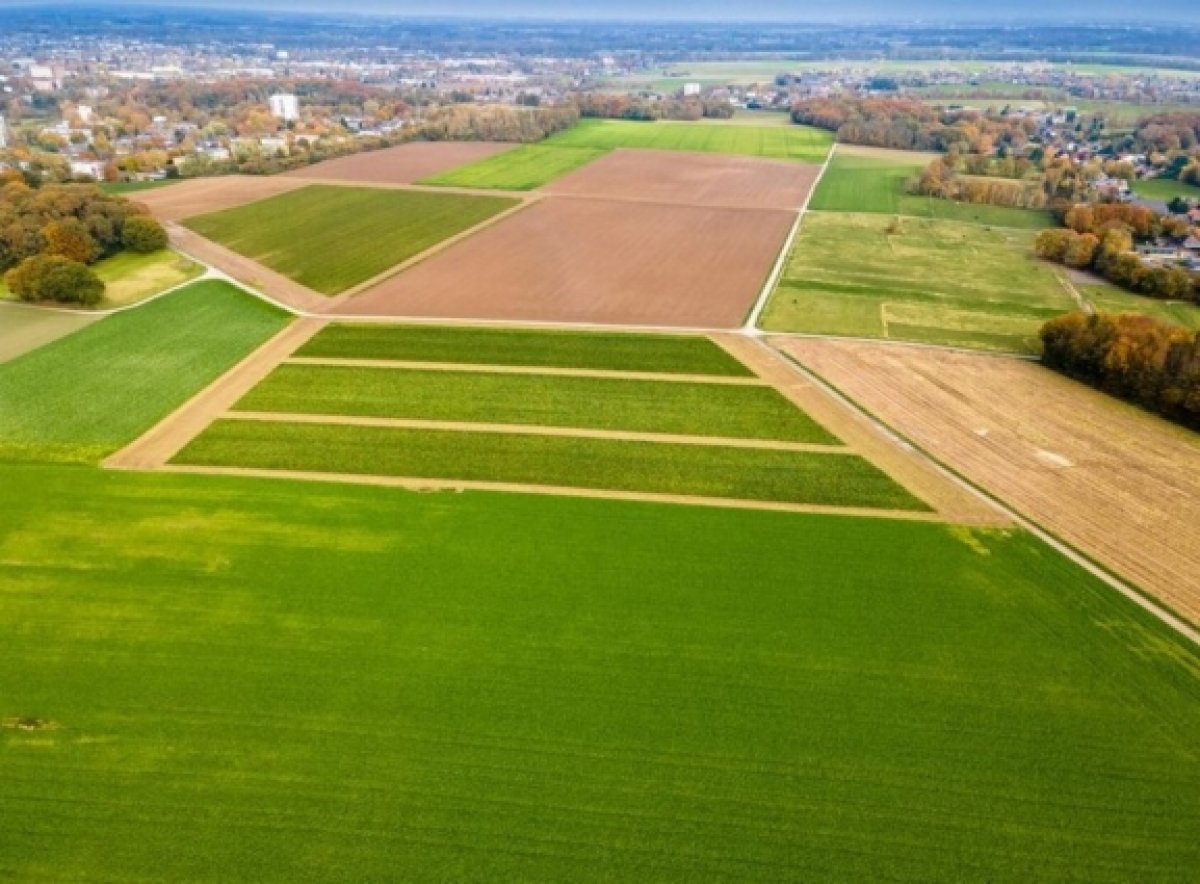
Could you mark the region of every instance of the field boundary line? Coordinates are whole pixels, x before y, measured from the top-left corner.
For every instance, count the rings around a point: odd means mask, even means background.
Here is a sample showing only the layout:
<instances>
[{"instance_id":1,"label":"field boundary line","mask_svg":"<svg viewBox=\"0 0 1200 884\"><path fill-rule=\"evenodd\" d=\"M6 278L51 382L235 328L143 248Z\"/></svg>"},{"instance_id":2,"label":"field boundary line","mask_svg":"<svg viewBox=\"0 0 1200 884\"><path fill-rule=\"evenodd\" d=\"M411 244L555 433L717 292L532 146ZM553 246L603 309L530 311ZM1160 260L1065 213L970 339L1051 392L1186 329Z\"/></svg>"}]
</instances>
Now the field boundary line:
<instances>
[{"instance_id":1,"label":"field boundary line","mask_svg":"<svg viewBox=\"0 0 1200 884\"><path fill-rule=\"evenodd\" d=\"M362 358L318 357L293 356L283 360L283 364L331 367L351 367L389 370L436 371L451 373L465 373L568 377L704 384L725 386L770 387L769 383L755 376L751 377L595 369L586 369L551 366L500 365L480 363L435 362Z\"/></svg>"},{"instance_id":2,"label":"field boundary line","mask_svg":"<svg viewBox=\"0 0 1200 884\"><path fill-rule=\"evenodd\" d=\"M295 174L295 180L302 180L312 185L407 191L430 193L454 194L470 196L479 196L502 197L525 200L536 198L537 194L531 190L516 190L497 188L474 188L458 186L446 186L422 184L418 182L385 182L355 181L331 178L311 178ZM502 151L492 156L498 156L507 151Z\"/></svg>"},{"instance_id":3,"label":"field boundary line","mask_svg":"<svg viewBox=\"0 0 1200 884\"><path fill-rule=\"evenodd\" d=\"M782 358L794 365L796 370L827 391L831 395L875 425L880 431L895 439L896 443L917 454L946 477L1009 518L1013 523L1033 535L1055 551L1155 617L1182 636L1200 647L1200 630L1163 604L1094 559L1083 550L1062 539L965 475L948 466L926 449L892 427L820 375L786 352L776 350Z\"/></svg>"},{"instance_id":4,"label":"field boundary line","mask_svg":"<svg viewBox=\"0 0 1200 884\"><path fill-rule=\"evenodd\" d=\"M304 481L397 488L417 492L461 493L467 491L480 491L679 505L714 508L751 510L946 524L948 520L936 513L904 510L878 509L695 496L529 484L318 472L234 467L194 466L169 464L159 468L158 472L170 473Z\"/></svg>"},{"instance_id":5,"label":"field boundary line","mask_svg":"<svg viewBox=\"0 0 1200 884\"><path fill-rule=\"evenodd\" d=\"M465 433L582 438L612 441L801 452L845 456L858 456L846 445L735 437L707 436L547 425L496 423L345 415L231 410L219 415L219 419L252 422L305 424L460 432Z\"/></svg>"},{"instance_id":6,"label":"field boundary line","mask_svg":"<svg viewBox=\"0 0 1200 884\"><path fill-rule=\"evenodd\" d=\"M412 267L449 249L469 238L506 220L517 213L541 202L544 196L540 194L532 194L518 200L517 204L447 239L441 241L406 260L389 268L374 276L328 299L327 303L319 312L326 313L356 296L369 290L404 272ZM490 195L494 198L504 198Z\"/></svg>"},{"instance_id":7,"label":"field boundary line","mask_svg":"<svg viewBox=\"0 0 1200 884\"><path fill-rule=\"evenodd\" d=\"M795 220L783 244L774 266L768 276L760 293L741 328L744 333L753 335L759 333L758 327L761 317L783 274L794 248L810 205L813 198L835 156L838 145L835 139L828 152L823 163L806 196L804 202L797 211Z\"/></svg>"},{"instance_id":8,"label":"field boundary line","mask_svg":"<svg viewBox=\"0 0 1200 884\"><path fill-rule=\"evenodd\" d=\"M104 460L101 465L110 469L151 469L161 467L212 423L215 418L229 409L236 401L273 371L281 360L316 334L326 323L320 319L302 318L292 322L142 435Z\"/></svg>"}]
</instances>

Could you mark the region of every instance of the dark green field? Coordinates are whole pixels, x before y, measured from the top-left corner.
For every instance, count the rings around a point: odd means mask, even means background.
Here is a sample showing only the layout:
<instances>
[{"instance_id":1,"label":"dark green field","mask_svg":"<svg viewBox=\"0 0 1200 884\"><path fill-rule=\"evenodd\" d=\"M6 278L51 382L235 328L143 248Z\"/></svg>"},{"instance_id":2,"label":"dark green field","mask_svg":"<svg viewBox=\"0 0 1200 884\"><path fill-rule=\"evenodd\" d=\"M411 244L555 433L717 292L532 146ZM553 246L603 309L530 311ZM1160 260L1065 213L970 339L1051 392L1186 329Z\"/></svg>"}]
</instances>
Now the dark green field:
<instances>
[{"instance_id":1,"label":"dark green field","mask_svg":"<svg viewBox=\"0 0 1200 884\"><path fill-rule=\"evenodd\" d=\"M96 461L140 435L276 333L286 322L284 313L222 282L200 282L135 310L105 318L0 367L0 460L18 458Z\"/></svg>"},{"instance_id":2,"label":"dark green field","mask_svg":"<svg viewBox=\"0 0 1200 884\"><path fill-rule=\"evenodd\" d=\"M419 183L426 185L497 189L519 191L532 190L579 168L604 155L605 151L582 148L552 147L540 145L525 145L423 180Z\"/></svg>"},{"instance_id":3,"label":"dark green field","mask_svg":"<svg viewBox=\"0 0 1200 884\"><path fill-rule=\"evenodd\" d=\"M930 524L475 493L430 495L332 485L104 472L87 468L0 467L0 876L25 881L644 880L1187 881L1200 865L1200 655L1150 617L1024 533L972 532Z\"/></svg>"},{"instance_id":4,"label":"dark green field","mask_svg":"<svg viewBox=\"0 0 1200 884\"><path fill-rule=\"evenodd\" d=\"M350 358L408 361L634 371L729 376L751 376L748 369L708 339L694 336L588 333L534 330L359 324L336 324L328 326L295 354L303 357Z\"/></svg>"},{"instance_id":5,"label":"dark green field","mask_svg":"<svg viewBox=\"0 0 1200 884\"><path fill-rule=\"evenodd\" d=\"M345 291L518 204L512 198L321 185L313 185L233 209L187 219L186 226L200 234L265 265L321 293L331 295Z\"/></svg>"},{"instance_id":6,"label":"dark green field","mask_svg":"<svg viewBox=\"0 0 1200 884\"><path fill-rule=\"evenodd\" d=\"M771 387L612 378L489 373L470 371L414 370L284 364L238 403L238 410L554 426L827 443L837 440Z\"/></svg>"}]
</instances>

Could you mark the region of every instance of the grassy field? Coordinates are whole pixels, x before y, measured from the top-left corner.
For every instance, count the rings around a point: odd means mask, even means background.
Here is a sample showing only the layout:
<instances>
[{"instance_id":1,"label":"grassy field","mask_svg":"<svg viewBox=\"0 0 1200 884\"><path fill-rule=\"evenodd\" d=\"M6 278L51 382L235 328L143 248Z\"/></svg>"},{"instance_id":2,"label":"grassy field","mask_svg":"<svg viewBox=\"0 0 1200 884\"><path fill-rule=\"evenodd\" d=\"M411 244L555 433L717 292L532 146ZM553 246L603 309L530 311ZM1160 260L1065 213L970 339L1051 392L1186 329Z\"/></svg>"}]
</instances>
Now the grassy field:
<instances>
[{"instance_id":1,"label":"grassy field","mask_svg":"<svg viewBox=\"0 0 1200 884\"><path fill-rule=\"evenodd\" d=\"M1177 197L1188 199L1200 199L1200 187L1193 186L1179 181L1170 179L1155 178L1146 180L1140 180L1132 183L1132 188L1137 195L1148 199L1168 202Z\"/></svg>"},{"instance_id":2,"label":"grassy field","mask_svg":"<svg viewBox=\"0 0 1200 884\"><path fill-rule=\"evenodd\" d=\"M884 338L990 349L1037 352L1037 331L1046 319L1076 308L1052 269L1036 260L1032 253L1032 232L989 228L977 225L918 219L893 219L883 215L819 213L807 216L780 282L763 316L764 329Z\"/></svg>"},{"instance_id":3,"label":"grassy field","mask_svg":"<svg viewBox=\"0 0 1200 884\"><path fill-rule=\"evenodd\" d=\"M330 295L340 293L517 204L513 199L353 187L314 185L233 209L186 220L188 227L319 292Z\"/></svg>"},{"instance_id":4,"label":"grassy field","mask_svg":"<svg viewBox=\"0 0 1200 884\"><path fill-rule=\"evenodd\" d=\"M471 188L485 188L518 191L532 190L581 167L604 154L602 150L526 145L423 180L419 184Z\"/></svg>"},{"instance_id":5,"label":"grassy field","mask_svg":"<svg viewBox=\"0 0 1200 884\"><path fill-rule=\"evenodd\" d=\"M813 196L810 209L825 211L881 213L1025 229L1041 229L1055 225L1049 212L1006 207L960 203L905 193L907 182L918 175L937 155L929 153L897 151L840 146Z\"/></svg>"},{"instance_id":6,"label":"grassy field","mask_svg":"<svg viewBox=\"0 0 1200 884\"><path fill-rule=\"evenodd\" d=\"M550 137L543 144L553 147L569 147L608 150L619 148L632 148L706 152L797 160L812 163L823 163L832 144L833 134L816 128L797 126L715 125L704 123L658 122L641 122L599 119L584 119L573 128Z\"/></svg>"},{"instance_id":7,"label":"grassy field","mask_svg":"<svg viewBox=\"0 0 1200 884\"><path fill-rule=\"evenodd\" d=\"M182 179L167 179L156 181L128 182L106 182L99 185L100 189L106 193L121 195L126 195L142 191L156 189L177 183Z\"/></svg>"},{"instance_id":8,"label":"grassy field","mask_svg":"<svg viewBox=\"0 0 1200 884\"><path fill-rule=\"evenodd\" d=\"M1083 297L1099 311L1117 313L1133 313L1150 316L1165 322L1173 323L1194 331L1200 330L1200 305L1176 301L1163 301L1131 293L1110 284L1077 285Z\"/></svg>"},{"instance_id":9,"label":"grassy field","mask_svg":"<svg viewBox=\"0 0 1200 884\"><path fill-rule=\"evenodd\" d=\"M179 464L494 482L853 507L920 510L928 508L863 459L849 455L569 437L230 420L216 421L173 460Z\"/></svg>"},{"instance_id":10,"label":"grassy field","mask_svg":"<svg viewBox=\"0 0 1200 884\"><path fill-rule=\"evenodd\" d=\"M373 488L39 467L0 467L0 722L0 875L18 880L229 881L512 879L558 881L667 880L1189 880L1200 863L1200 757L1200 654L1153 619L1024 533L969 531L929 524L476 493L418 495Z\"/></svg>"},{"instance_id":11,"label":"grassy field","mask_svg":"<svg viewBox=\"0 0 1200 884\"><path fill-rule=\"evenodd\" d=\"M285 314L221 282L200 282L138 309L109 317L0 366L0 460L36 458L90 462L97 460L136 438L284 326Z\"/></svg>"},{"instance_id":12,"label":"grassy field","mask_svg":"<svg viewBox=\"0 0 1200 884\"><path fill-rule=\"evenodd\" d=\"M204 268L168 249L148 254L124 252L96 263L92 268L105 284L105 295L98 309L108 309L132 304L184 283L202 274ZM0 278L0 300L16 300Z\"/></svg>"},{"instance_id":13,"label":"grassy field","mask_svg":"<svg viewBox=\"0 0 1200 884\"><path fill-rule=\"evenodd\" d=\"M430 370L292 365L281 366L238 404L238 410L552 426L831 443L836 440L773 388L765 386L735 386L687 382Z\"/></svg>"},{"instance_id":14,"label":"grassy field","mask_svg":"<svg viewBox=\"0 0 1200 884\"><path fill-rule=\"evenodd\" d=\"M328 326L298 351L297 356L393 360L655 372L723 376L751 376L751 371L707 338L695 336L653 335L484 328L459 328L365 324L335 324Z\"/></svg>"},{"instance_id":15,"label":"grassy field","mask_svg":"<svg viewBox=\"0 0 1200 884\"><path fill-rule=\"evenodd\" d=\"M63 311L51 311L20 305L0 303L0 363L5 362L73 333L95 321L95 317L86 314Z\"/></svg>"}]
</instances>

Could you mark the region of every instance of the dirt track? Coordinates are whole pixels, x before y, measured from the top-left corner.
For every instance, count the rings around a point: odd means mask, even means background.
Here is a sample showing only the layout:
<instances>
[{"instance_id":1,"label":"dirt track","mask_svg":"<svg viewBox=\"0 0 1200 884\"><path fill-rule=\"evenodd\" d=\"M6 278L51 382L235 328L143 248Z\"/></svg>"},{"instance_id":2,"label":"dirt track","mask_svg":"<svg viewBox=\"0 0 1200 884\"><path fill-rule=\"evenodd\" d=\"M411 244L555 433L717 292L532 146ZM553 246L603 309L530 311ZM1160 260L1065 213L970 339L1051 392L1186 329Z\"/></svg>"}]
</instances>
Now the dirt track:
<instances>
[{"instance_id":1,"label":"dirt track","mask_svg":"<svg viewBox=\"0 0 1200 884\"><path fill-rule=\"evenodd\" d=\"M194 216L236 207L291 191L307 185L307 181L281 176L264 177L258 176L225 176L193 179L168 186L132 194L129 199L148 207L156 218L164 222L178 221Z\"/></svg>"},{"instance_id":2,"label":"dirt track","mask_svg":"<svg viewBox=\"0 0 1200 884\"><path fill-rule=\"evenodd\" d=\"M656 325L678 327L737 327L751 307L795 216L789 212L700 208L551 196L337 307L341 315Z\"/></svg>"},{"instance_id":3,"label":"dirt track","mask_svg":"<svg viewBox=\"0 0 1200 884\"><path fill-rule=\"evenodd\" d=\"M814 340L789 340L780 346L898 431L1032 520L1195 622L1200 622L1200 546L1196 542L1200 513L1200 438L1027 361L896 346Z\"/></svg>"},{"instance_id":4,"label":"dirt track","mask_svg":"<svg viewBox=\"0 0 1200 884\"><path fill-rule=\"evenodd\" d=\"M803 204L820 170L821 166L769 159L643 150L621 149L609 154L550 184L545 190L553 194L712 207L795 210Z\"/></svg>"},{"instance_id":5,"label":"dirt track","mask_svg":"<svg viewBox=\"0 0 1200 884\"><path fill-rule=\"evenodd\" d=\"M282 178L294 180L317 179L359 183L410 184L424 178L487 158L500 152L515 148L515 144L484 142L412 142L400 146L333 159L286 173Z\"/></svg>"}]
</instances>

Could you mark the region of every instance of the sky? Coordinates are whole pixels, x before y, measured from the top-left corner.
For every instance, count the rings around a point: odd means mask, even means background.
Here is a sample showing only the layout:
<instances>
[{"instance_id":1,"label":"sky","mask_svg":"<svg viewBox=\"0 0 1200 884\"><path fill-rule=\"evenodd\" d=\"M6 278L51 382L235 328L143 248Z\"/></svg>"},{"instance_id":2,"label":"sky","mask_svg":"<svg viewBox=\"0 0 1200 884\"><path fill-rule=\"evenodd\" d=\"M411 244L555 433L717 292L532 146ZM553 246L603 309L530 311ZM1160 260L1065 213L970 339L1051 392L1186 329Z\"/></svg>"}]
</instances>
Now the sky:
<instances>
[{"instance_id":1,"label":"sky","mask_svg":"<svg viewBox=\"0 0 1200 884\"><path fill-rule=\"evenodd\" d=\"M1140 8L1122 0L1089 0L1085 3L1051 3L1044 0L1006 0L999 4L953 0L759 0L749 3L732 0L686 0L680 3L663 0L503 0L359 0L352 2L329 0L109 0L114 5L218 7L326 12L363 12L418 16L467 16L513 18L732 20L812 21L817 22L892 21L950 23L956 22L1042 20L1128 21L1137 16ZM1157 6L1162 18L1200 22L1200 4L1185 2ZM0 0L0 6L31 5L28 0L13 2Z\"/></svg>"}]
</instances>

